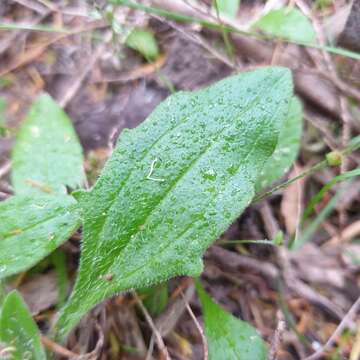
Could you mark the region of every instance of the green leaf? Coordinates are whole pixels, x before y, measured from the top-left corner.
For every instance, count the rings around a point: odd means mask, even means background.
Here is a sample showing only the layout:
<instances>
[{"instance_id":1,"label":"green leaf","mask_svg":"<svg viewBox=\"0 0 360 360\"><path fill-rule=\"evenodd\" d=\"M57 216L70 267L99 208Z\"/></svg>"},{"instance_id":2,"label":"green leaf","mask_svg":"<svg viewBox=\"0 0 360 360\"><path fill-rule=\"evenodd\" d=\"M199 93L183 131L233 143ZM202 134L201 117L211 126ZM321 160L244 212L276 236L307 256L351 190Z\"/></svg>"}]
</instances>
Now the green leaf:
<instances>
[{"instance_id":1,"label":"green leaf","mask_svg":"<svg viewBox=\"0 0 360 360\"><path fill-rule=\"evenodd\" d=\"M28 269L34 265L53 251L70 237L75 230L80 226L80 217L76 202L71 196L61 196L39 195L33 197L20 195L13 197L6 201L0 203L0 279Z\"/></svg>"},{"instance_id":2,"label":"green leaf","mask_svg":"<svg viewBox=\"0 0 360 360\"><path fill-rule=\"evenodd\" d=\"M292 93L291 73L287 68L274 67L230 77L198 92L180 92L169 97L136 129L122 133L115 150L94 187L90 192L77 193L84 218L82 255L75 288L59 319L58 328L64 336L82 316L98 302L117 293L136 288L148 287L177 275L198 275L202 270L202 254L215 239L222 234L250 203L254 195L255 184L262 169L275 149L280 129L287 112Z\"/></svg>"},{"instance_id":3,"label":"green leaf","mask_svg":"<svg viewBox=\"0 0 360 360\"><path fill-rule=\"evenodd\" d=\"M253 26L256 29L260 29L267 35L281 38L292 41L314 43L316 38L311 22L298 10L294 8L291 9L287 8L283 8L276 10L272 10L258 20Z\"/></svg>"},{"instance_id":4,"label":"green leaf","mask_svg":"<svg viewBox=\"0 0 360 360\"><path fill-rule=\"evenodd\" d=\"M52 263L53 263L57 278L57 286L58 298L57 307L61 307L65 304L69 280L68 278L67 269L66 255L62 249L58 249L52 253L51 256Z\"/></svg>"},{"instance_id":5,"label":"green leaf","mask_svg":"<svg viewBox=\"0 0 360 360\"><path fill-rule=\"evenodd\" d=\"M141 29L134 29L129 35L126 40L126 45L142 54L146 60L153 60L157 58L159 54L158 46L156 40L154 36L150 31Z\"/></svg>"},{"instance_id":6,"label":"green leaf","mask_svg":"<svg viewBox=\"0 0 360 360\"><path fill-rule=\"evenodd\" d=\"M240 6L240 0L214 0L214 6L216 6L220 14L226 15L233 18L236 17L238 11Z\"/></svg>"},{"instance_id":7,"label":"green leaf","mask_svg":"<svg viewBox=\"0 0 360 360\"><path fill-rule=\"evenodd\" d=\"M297 156L300 144L302 132L302 107L300 102L295 96L290 103L288 114L283 124L283 126L280 132L279 138L276 149L268 162L262 171L256 187L257 192L270 185L276 180L282 177L290 168Z\"/></svg>"},{"instance_id":8,"label":"green leaf","mask_svg":"<svg viewBox=\"0 0 360 360\"><path fill-rule=\"evenodd\" d=\"M145 306L152 316L156 316L160 315L165 309L167 305L168 301L168 284L167 282L157 285L153 287L142 289L140 289L139 294L144 297L143 302Z\"/></svg>"},{"instance_id":9,"label":"green leaf","mask_svg":"<svg viewBox=\"0 0 360 360\"><path fill-rule=\"evenodd\" d=\"M15 360L33 359L40 360L46 359L46 355L41 343L39 331L36 324L32 318L27 307L22 298L16 291L13 291L6 296L3 304L0 317L0 338L1 342L5 343L8 350L9 357L5 357L8 359Z\"/></svg>"},{"instance_id":10,"label":"green leaf","mask_svg":"<svg viewBox=\"0 0 360 360\"><path fill-rule=\"evenodd\" d=\"M246 322L236 318L224 310L210 298L201 285L199 281L196 281L196 286L202 307L205 331L208 344L209 354L209 360L266 360L267 348L264 342L257 332L256 329Z\"/></svg>"},{"instance_id":11,"label":"green leaf","mask_svg":"<svg viewBox=\"0 0 360 360\"><path fill-rule=\"evenodd\" d=\"M29 113L18 134L12 156L12 181L16 194L21 195L42 194L47 193L66 194L66 185L73 188L77 187L82 184L83 176L83 162L82 149L70 120L66 114L49 95L44 94L38 97L33 103Z\"/></svg>"}]
</instances>

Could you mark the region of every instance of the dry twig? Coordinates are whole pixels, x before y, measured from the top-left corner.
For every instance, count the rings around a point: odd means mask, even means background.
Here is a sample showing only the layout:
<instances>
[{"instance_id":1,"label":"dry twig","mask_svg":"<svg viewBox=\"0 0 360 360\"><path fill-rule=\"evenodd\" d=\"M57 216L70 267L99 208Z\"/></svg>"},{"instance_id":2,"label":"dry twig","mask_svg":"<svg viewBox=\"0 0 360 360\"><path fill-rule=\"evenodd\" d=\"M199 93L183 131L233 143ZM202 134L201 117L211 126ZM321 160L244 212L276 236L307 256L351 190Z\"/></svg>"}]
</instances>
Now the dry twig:
<instances>
[{"instance_id":1,"label":"dry twig","mask_svg":"<svg viewBox=\"0 0 360 360\"><path fill-rule=\"evenodd\" d=\"M360 296L355 303L352 306L346 315L345 315L340 323L334 332L330 337L326 343L318 350L310 356L303 360L314 360L319 358L328 350L349 324L349 322L353 320L353 319L360 307Z\"/></svg>"},{"instance_id":2,"label":"dry twig","mask_svg":"<svg viewBox=\"0 0 360 360\"><path fill-rule=\"evenodd\" d=\"M80 356L79 355L73 352L54 342L45 336L41 336L41 340L44 346L52 352L54 353L70 359L78 358Z\"/></svg>"},{"instance_id":3,"label":"dry twig","mask_svg":"<svg viewBox=\"0 0 360 360\"><path fill-rule=\"evenodd\" d=\"M160 351L164 354L166 360L171 360L170 356L163 340L161 335L159 331L155 325L152 318L143 304L141 300L136 293L137 292L133 292L133 295L145 318L148 324L152 330L155 337L155 339Z\"/></svg>"},{"instance_id":4,"label":"dry twig","mask_svg":"<svg viewBox=\"0 0 360 360\"><path fill-rule=\"evenodd\" d=\"M202 328L200 324L196 318L188 302L183 294L182 295L183 299L185 303L186 308L196 327L197 328L202 339L203 349L204 360L208 360L208 345L206 337Z\"/></svg>"},{"instance_id":5,"label":"dry twig","mask_svg":"<svg viewBox=\"0 0 360 360\"><path fill-rule=\"evenodd\" d=\"M284 319L283 315L281 311L278 311L277 314L278 321L276 329L271 342L270 349L268 353L267 360L276 360L278 351L281 344L282 339L284 332L286 328L286 323Z\"/></svg>"}]
</instances>

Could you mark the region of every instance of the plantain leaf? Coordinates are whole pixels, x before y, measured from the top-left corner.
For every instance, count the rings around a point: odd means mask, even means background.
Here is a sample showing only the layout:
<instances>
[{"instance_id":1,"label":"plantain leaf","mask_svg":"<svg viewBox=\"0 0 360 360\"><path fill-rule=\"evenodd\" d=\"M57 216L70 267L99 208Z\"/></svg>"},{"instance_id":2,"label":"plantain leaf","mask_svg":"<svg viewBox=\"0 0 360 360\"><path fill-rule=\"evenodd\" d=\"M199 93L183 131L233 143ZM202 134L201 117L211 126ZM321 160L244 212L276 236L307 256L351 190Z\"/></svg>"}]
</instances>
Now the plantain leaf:
<instances>
[{"instance_id":1,"label":"plantain leaf","mask_svg":"<svg viewBox=\"0 0 360 360\"><path fill-rule=\"evenodd\" d=\"M283 126L280 132L279 139L275 150L273 154L262 171L256 187L256 192L270 185L276 180L282 177L290 168L297 156L300 145L302 130L302 106L299 100L294 96L290 103L288 114L284 121Z\"/></svg>"},{"instance_id":2,"label":"plantain leaf","mask_svg":"<svg viewBox=\"0 0 360 360\"><path fill-rule=\"evenodd\" d=\"M264 342L257 332L256 329L246 322L236 318L224 310L210 298L201 285L199 281L196 281L196 286L202 307L205 331L208 344L209 356L209 360L266 360L267 347Z\"/></svg>"},{"instance_id":3,"label":"plantain leaf","mask_svg":"<svg viewBox=\"0 0 360 360\"><path fill-rule=\"evenodd\" d=\"M292 41L299 42L315 43L316 36L311 23L300 11L294 8L280 8L282 9L272 10L258 20L253 26L256 29L262 30L265 34L276 37Z\"/></svg>"},{"instance_id":4,"label":"plantain leaf","mask_svg":"<svg viewBox=\"0 0 360 360\"><path fill-rule=\"evenodd\" d=\"M74 231L80 226L80 216L76 202L71 196L52 196L48 195L22 196L18 195L13 197L6 201L0 203L0 279L28 269L48 255L69 238Z\"/></svg>"},{"instance_id":5,"label":"plantain leaf","mask_svg":"<svg viewBox=\"0 0 360 360\"><path fill-rule=\"evenodd\" d=\"M82 149L70 120L66 114L49 95L44 94L38 97L33 103L29 113L17 135L16 142L12 155L12 181L16 194L21 195L52 193L59 194L66 194L66 185L73 188L77 187L82 183L83 177L83 170L82 166L83 160Z\"/></svg>"},{"instance_id":6,"label":"plantain leaf","mask_svg":"<svg viewBox=\"0 0 360 360\"><path fill-rule=\"evenodd\" d=\"M181 92L169 97L136 129L122 133L112 157L106 165L98 181L90 192L80 192L78 196L84 219L82 252L78 277L72 295L61 314L57 327L61 337L68 333L84 314L98 302L119 292L151 286L177 275L198 275L202 270L202 253L239 215L250 203L254 195L254 187L260 172L274 151L281 126L287 112L292 93L291 73L288 69L274 67L230 77L198 92Z\"/></svg>"},{"instance_id":7,"label":"plantain leaf","mask_svg":"<svg viewBox=\"0 0 360 360\"><path fill-rule=\"evenodd\" d=\"M12 291L6 296L1 310L0 321L0 341L6 345L6 351L2 353L8 355L3 358L14 360L34 359L39 360L45 360L46 358L45 352L41 343L39 331L36 324L32 318L27 307L22 298L17 291Z\"/></svg>"}]
</instances>

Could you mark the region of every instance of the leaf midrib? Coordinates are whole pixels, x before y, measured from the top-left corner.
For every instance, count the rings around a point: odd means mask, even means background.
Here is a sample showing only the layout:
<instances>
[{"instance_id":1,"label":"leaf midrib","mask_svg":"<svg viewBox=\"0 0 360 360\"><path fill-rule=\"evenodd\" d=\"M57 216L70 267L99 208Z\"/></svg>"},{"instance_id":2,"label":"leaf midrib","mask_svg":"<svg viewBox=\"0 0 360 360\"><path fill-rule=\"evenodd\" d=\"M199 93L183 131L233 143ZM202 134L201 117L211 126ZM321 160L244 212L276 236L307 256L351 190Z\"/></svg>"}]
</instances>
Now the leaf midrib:
<instances>
[{"instance_id":1,"label":"leaf midrib","mask_svg":"<svg viewBox=\"0 0 360 360\"><path fill-rule=\"evenodd\" d=\"M164 132L149 148L145 153L139 160L139 162L145 159L150 152L169 132L173 131L183 124L184 124L184 121L181 121L173 127ZM124 180L122 185L115 193L111 200L109 206L105 209L107 211L111 210L113 204L121 191L126 185L127 182L135 170L134 166L130 171L128 175ZM243 111L239 113L238 117L242 116L248 112L251 108L254 103L260 98L261 94L259 93L248 105ZM106 222L106 218L105 216L100 228L97 233L100 235L103 231ZM189 167L186 169L185 174L189 169L193 163L190 163ZM144 223L152 211L144 218ZM101 247L101 242L98 242L97 248ZM157 206L161 202L163 198L161 198L159 202L154 206ZM279 78L274 82L277 83L282 78ZM194 159L195 163L199 157ZM170 186L170 191L174 186ZM175 179L175 183L176 184L178 179ZM165 197L169 191L166 191ZM130 234L129 237L135 233ZM200 156L203 154L201 152ZM182 174L179 176L182 177Z\"/></svg>"},{"instance_id":2,"label":"leaf midrib","mask_svg":"<svg viewBox=\"0 0 360 360\"><path fill-rule=\"evenodd\" d=\"M175 243L170 242L160 251L156 254L157 257L165 252L171 246L178 242L185 233L191 228L194 223L195 222L192 222L186 227L184 231L180 233L175 241ZM124 280L130 278L133 274L145 267L149 261L152 262L154 258L150 258L144 263L140 266L129 273L124 277L117 280L123 279L121 280ZM258 141L262 134L259 134L249 151L237 168L237 172L239 169L243 164L254 149ZM166 197L169 192L168 191L165 195L156 206L160 205L163 200L165 200ZM155 209L153 207L153 211L149 213L147 217L145 219L144 224ZM230 176L228 180L225 185L231 180L234 176ZM181 176L179 180L184 176L187 172ZM126 245L123 250L124 251L128 245ZM113 263L107 268L108 269L111 267ZM200 157L195 160L200 160L201 157ZM176 181L175 185L179 182L177 181ZM171 186L172 190L174 186ZM190 168L187 169L190 170ZM202 155L204 154L203 152Z\"/></svg>"}]
</instances>

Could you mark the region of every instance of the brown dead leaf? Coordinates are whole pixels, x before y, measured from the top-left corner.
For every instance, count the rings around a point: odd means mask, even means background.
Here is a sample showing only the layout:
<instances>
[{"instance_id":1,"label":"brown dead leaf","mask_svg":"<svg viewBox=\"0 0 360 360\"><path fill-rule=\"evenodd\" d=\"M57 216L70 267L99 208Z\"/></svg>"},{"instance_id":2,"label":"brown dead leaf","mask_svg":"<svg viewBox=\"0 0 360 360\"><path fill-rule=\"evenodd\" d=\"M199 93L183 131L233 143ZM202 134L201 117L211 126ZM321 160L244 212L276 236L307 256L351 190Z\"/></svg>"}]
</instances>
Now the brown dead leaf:
<instances>
[{"instance_id":1,"label":"brown dead leaf","mask_svg":"<svg viewBox=\"0 0 360 360\"><path fill-rule=\"evenodd\" d=\"M57 280L55 271L52 271L45 274L37 275L32 278L18 288L30 310L32 315L36 315L43 311L48 309L56 304L58 300Z\"/></svg>"}]
</instances>

